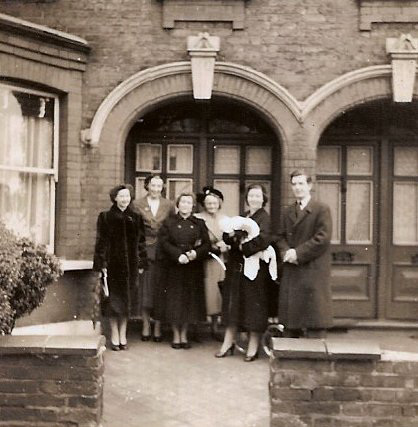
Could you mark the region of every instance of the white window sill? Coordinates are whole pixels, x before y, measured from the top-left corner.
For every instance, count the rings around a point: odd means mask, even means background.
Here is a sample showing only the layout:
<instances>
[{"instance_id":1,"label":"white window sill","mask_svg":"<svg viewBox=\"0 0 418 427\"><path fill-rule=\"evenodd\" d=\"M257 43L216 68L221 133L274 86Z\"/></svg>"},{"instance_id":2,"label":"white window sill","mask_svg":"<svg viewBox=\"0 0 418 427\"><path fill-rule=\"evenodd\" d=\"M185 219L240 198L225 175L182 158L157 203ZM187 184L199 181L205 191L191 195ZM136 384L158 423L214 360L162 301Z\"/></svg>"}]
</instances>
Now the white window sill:
<instances>
[{"instance_id":1,"label":"white window sill","mask_svg":"<svg viewBox=\"0 0 418 427\"><path fill-rule=\"evenodd\" d=\"M64 271L87 270L92 270L93 266L93 261L87 260L72 260L62 259L60 261L61 265L61 269Z\"/></svg>"}]
</instances>

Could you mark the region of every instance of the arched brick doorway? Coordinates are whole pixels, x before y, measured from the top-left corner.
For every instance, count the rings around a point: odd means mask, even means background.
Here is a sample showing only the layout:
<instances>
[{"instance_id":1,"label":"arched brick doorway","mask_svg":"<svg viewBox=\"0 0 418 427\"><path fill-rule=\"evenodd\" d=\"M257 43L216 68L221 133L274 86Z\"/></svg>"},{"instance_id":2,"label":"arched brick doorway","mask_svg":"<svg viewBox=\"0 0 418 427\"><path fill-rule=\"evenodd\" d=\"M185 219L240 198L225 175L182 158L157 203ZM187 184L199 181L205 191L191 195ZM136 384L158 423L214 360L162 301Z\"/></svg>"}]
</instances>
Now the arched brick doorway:
<instances>
[{"instance_id":1,"label":"arched brick doorway","mask_svg":"<svg viewBox=\"0 0 418 427\"><path fill-rule=\"evenodd\" d=\"M320 138L317 155L317 196L331 205L334 221L333 244L333 269L332 280L337 317L372 319L416 320L418 312L418 127L416 119L418 112L418 102L400 105L386 99L355 107L336 118L327 128Z\"/></svg>"},{"instance_id":2,"label":"arched brick doorway","mask_svg":"<svg viewBox=\"0 0 418 427\"><path fill-rule=\"evenodd\" d=\"M198 103L189 97L160 106L137 118L128 135L125 150L125 178L134 185L138 196L143 195L143 180L148 173L159 173L167 180L167 197L173 200L182 191L198 191L205 185L213 185L225 194L223 209L227 215L237 215L245 210L244 195L246 187L252 183L262 183L266 188L271 200L267 206L275 218L279 218L280 196L280 145L274 132L265 120L253 109L241 103L225 98L215 97L208 103Z\"/></svg>"}]
</instances>

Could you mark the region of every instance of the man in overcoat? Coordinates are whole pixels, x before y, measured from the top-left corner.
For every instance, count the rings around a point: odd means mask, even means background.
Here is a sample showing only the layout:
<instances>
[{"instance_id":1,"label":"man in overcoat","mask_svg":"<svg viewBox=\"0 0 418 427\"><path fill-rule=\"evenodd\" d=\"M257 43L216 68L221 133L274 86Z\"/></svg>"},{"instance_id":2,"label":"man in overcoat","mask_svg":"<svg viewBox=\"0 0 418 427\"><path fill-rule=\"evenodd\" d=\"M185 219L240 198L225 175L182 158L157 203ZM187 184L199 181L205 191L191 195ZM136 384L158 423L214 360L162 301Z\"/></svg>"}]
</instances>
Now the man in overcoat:
<instances>
[{"instance_id":1,"label":"man in overcoat","mask_svg":"<svg viewBox=\"0 0 418 427\"><path fill-rule=\"evenodd\" d=\"M278 244L283 264L283 272L281 281L279 301L279 322L285 326L285 337L300 337L305 335L309 337L325 337L327 329L332 326L332 301L330 283L330 242L332 230L332 221L329 207L325 204L311 199L312 182L311 177L303 171L297 170L291 173L291 187L296 199L295 203L288 207L284 214L280 231Z\"/></svg>"}]
</instances>

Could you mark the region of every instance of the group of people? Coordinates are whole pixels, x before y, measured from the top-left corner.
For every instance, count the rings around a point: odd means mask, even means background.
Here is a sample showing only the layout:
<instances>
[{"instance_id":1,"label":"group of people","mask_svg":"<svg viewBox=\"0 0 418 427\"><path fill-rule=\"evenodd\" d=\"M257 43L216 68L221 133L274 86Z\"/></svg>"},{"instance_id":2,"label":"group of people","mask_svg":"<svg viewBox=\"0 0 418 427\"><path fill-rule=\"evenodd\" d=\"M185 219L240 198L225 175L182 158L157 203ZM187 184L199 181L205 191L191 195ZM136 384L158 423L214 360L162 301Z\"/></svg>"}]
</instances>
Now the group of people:
<instances>
[{"instance_id":1,"label":"group of people","mask_svg":"<svg viewBox=\"0 0 418 427\"><path fill-rule=\"evenodd\" d=\"M172 349L190 349L188 333L189 326L205 320L210 316L214 334L221 320L226 329L223 342L215 357L221 358L233 354L237 334L244 331L249 334L248 346L244 360L250 362L257 358L261 334L266 330L269 318L277 313L288 337L323 336L332 321L331 298L329 283L331 218L328 206L311 199L312 181L302 170L291 174L291 183L297 202L285 212L279 234L272 231L269 213L264 209L268 199L264 186L252 183L246 190L245 199L248 210L242 216L230 218L222 213L223 194L215 188L206 187L196 196L186 192L179 195L174 205L163 197L164 180L153 174L145 179L147 195L133 202L133 187L127 184L121 184L110 191L111 209L98 215L94 268L106 282L108 291L101 299L102 315L109 319L111 348L116 351L127 349L127 322L133 311L142 317L142 341L161 341L161 322L172 325ZM280 297L277 297L277 273L279 269ZM196 213L197 202L201 205L203 211ZM151 316L154 321L151 328Z\"/></svg>"}]
</instances>

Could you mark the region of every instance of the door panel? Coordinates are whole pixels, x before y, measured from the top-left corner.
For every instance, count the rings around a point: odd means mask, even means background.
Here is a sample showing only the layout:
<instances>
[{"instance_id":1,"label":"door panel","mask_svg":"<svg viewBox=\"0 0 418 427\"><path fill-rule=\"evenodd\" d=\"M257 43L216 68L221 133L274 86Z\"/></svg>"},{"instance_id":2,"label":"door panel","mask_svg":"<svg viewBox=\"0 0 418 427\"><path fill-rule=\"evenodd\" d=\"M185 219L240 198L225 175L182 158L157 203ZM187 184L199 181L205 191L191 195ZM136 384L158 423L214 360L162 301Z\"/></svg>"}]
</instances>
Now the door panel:
<instances>
[{"instance_id":1,"label":"door panel","mask_svg":"<svg viewBox=\"0 0 418 427\"><path fill-rule=\"evenodd\" d=\"M386 285L390 291L387 301L387 309L388 317L396 319L409 319L418 317L418 146L404 145L396 141L391 144L393 149L388 152L393 153L391 161L392 165L390 180L392 189L391 193L392 209L392 234L388 253L389 275Z\"/></svg>"},{"instance_id":2,"label":"door panel","mask_svg":"<svg viewBox=\"0 0 418 427\"><path fill-rule=\"evenodd\" d=\"M341 141L336 140L318 148L318 159L316 197L330 206L333 223L331 283L333 292L334 312L336 317L365 318L373 318L376 314L376 289L378 245L376 239L376 213L374 207L377 202L374 188L377 184L376 162L378 157L375 141L371 140L362 142L352 141Z\"/></svg>"}]
</instances>

